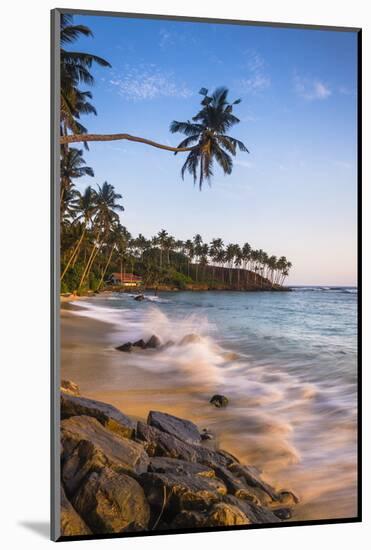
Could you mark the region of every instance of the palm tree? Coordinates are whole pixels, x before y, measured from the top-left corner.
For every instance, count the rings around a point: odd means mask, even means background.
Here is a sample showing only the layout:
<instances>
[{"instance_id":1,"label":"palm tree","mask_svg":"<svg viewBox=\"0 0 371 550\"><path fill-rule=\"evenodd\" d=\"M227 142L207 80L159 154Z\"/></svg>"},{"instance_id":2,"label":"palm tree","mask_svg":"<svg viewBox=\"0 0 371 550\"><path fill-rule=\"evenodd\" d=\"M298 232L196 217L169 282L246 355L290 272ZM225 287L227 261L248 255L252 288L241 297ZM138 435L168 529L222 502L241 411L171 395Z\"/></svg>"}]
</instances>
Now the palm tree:
<instances>
[{"instance_id":1,"label":"palm tree","mask_svg":"<svg viewBox=\"0 0 371 550\"><path fill-rule=\"evenodd\" d=\"M162 268L162 261L163 253L166 248L168 236L168 232L164 229L160 231L159 232L157 236L157 244L159 245L160 251L160 268Z\"/></svg>"},{"instance_id":2,"label":"palm tree","mask_svg":"<svg viewBox=\"0 0 371 550\"><path fill-rule=\"evenodd\" d=\"M94 223L96 230L96 237L94 241L92 250L80 280L79 288L81 288L86 278L88 277L94 262L96 256L108 234L112 227L119 222L119 217L116 211L124 211L124 207L116 202L123 197L120 194L116 193L112 185L104 182L102 186L98 186L98 191L96 194L96 214L94 219Z\"/></svg>"},{"instance_id":3,"label":"palm tree","mask_svg":"<svg viewBox=\"0 0 371 550\"><path fill-rule=\"evenodd\" d=\"M184 246L184 251L187 257L187 269L188 277L190 274L190 264L192 263L194 256L195 252L194 251L194 243L189 239L185 241Z\"/></svg>"},{"instance_id":4,"label":"palm tree","mask_svg":"<svg viewBox=\"0 0 371 550\"><path fill-rule=\"evenodd\" d=\"M215 276L215 263L218 262L218 259L220 255L220 251L221 251L224 245L223 240L220 238L213 238L210 244L209 251L210 256L213 263L212 276L214 280Z\"/></svg>"},{"instance_id":5,"label":"palm tree","mask_svg":"<svg viewBox=\"0 0 371 550\"><path fill-rule=\"evenodd\" d=\"M202 244L203 242L202 237L200 234L196 234L193 239L194 248L194 252L196 265L196 281L198 281L198 269L201 253L202 255Z\"/></svg>"},{"instance_id":6,"label":"palm tree","mask_svg":"<svg viewBox=\"0 0 371 550\"><path fill-rule=\"evenodd\" d=\"M74 209L77 214L76 221L78 222L83 219L81 235L77 242L61 276L62 281L70 266L75 262L79 254L80 248L85 236L87 228L97 210L96 193L91 186L88 186L83 193L77 192L77 197L74 202Z\"/></svg>"},{"instance_id":7,"label":"palm tree","mask_svg":"<svg viewBox=\"0 0 371 550\"><path fill-rule=\"evenodd\" d=\"M233 106L241 102L240 98L232 103L227 101L228 89L224 87L219 87L209 97L207 89L202 88L199 93L204 97L201 102L202 108L192 119L185 122L173 121L170 126L170 132L175 133L181 132L187 136L177 147L181 148L197 144L196 148L189 153L181 171L182 179L187 170L193 177L195 184L198 177L199 188L201 191L204 179L210 180L213 173L213 164L214 160L219 164L225 174L231 174L233 166L232 156L236 155L237 146L241 151L249 152L243 142L226 134L231 127L241 121L233 113Z\"/></svg>"},{"instance_id":8,"label":"palm tree","mask_svg":"<svg viewBox=\"0 0 371 550\"><path fill-rule=\"evenodd\" d=\"M94 172L92 168L86 165L86 162L83 158L83 151L75 148L71 148L66 151L62 150L60 167L61 171L61 205L63 205L63 196L66 191L70 190L73 184L71 180L85 176L94 177Z\"/></svg>"},{"instance_id":9,"label":"palm tree","mask_svg":"<svg viewBox=\"0 0 371 550\"><path fill-rule=\"evenodd\" d=\"M87 114L91 113L96 114L96 111L89 101L92 97L91 91L80 91L77 86L81 83L92 86L95 80L90 72L90 69L93 63L106 67L110 67L110 63L98 56L91 54L80 52L67 51L63 46L69 45L75 41L81 36L93 36L92 31L87 27L83 25L73 25L73 16L69 14L61 14L61 31L60 35L61 49L60 57L61 63L61 135L66 137L68 130L76 134L82 134L86 132L86 128L78 121L80 114Z\"/></svg>"}]
</instances>

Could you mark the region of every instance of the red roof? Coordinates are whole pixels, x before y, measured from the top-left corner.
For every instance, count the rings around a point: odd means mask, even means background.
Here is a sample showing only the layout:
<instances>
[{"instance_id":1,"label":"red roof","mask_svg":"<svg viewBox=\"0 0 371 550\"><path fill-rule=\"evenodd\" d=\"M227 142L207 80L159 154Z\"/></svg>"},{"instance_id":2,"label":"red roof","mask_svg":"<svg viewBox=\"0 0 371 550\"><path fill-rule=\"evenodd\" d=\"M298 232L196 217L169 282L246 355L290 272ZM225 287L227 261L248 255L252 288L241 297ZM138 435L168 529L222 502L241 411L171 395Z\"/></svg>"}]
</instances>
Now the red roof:
<instances>
[{"instance_id":1,"label":"red roof","mask_svg":"<svg viewBox=\"0 0 371 550\"><path fill-rule=\"evenodd\" d=\"M131 273L113 273L112 276L113 277L116 279L121 280L121 282L134 282L141 281L141 277L138 276Z\"/></svg>"}]
</instances>

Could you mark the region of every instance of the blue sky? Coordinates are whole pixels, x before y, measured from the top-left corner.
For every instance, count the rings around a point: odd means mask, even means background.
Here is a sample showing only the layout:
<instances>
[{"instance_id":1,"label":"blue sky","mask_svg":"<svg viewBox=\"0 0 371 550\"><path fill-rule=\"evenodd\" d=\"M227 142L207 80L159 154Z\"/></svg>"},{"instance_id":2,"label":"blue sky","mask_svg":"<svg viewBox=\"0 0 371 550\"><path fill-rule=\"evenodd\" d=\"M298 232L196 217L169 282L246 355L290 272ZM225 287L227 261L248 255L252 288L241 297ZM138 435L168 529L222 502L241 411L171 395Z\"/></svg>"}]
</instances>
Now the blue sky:
<instances>
[{"instance_id":1,"label":"blue sky","mask_svg":"<svg viewBox=\"0 0 371 550\"><path fill-rule=\"evenodd\" d=\"M82 121L89 131L106 133L125 132L173 145L181 141L182 135L173 135L168 131L171 120L189 120L199 109L201 87L212 89L223 84L230 89L230 99L243 99L234 111L241 121L230 133L246 144L251 153L239 153L235 159L232 176L225 176L216 168L211 187L206 186L200 193L189 175L183 182L179 172L185 157L127 141L91 144L85 158L95 172L95 178L76 179L77 187L108 181L123 195L124 212L121 222L135 235L140 232L149 238L163 227L177 238L186 239L200 232L206 241L221 236L225 242L248 243L278 256L284 255L294 263L289 284L356 285L356 247L357 135L356 114L357 88L356 75L357 57L356 34L351 32L321 31L154 20L127 19L98 16L75 16L74 21L90 26L95 38L84 38L73 44L73 49L94 53L109 60L113 69L94 67L95 85L92 91L98 116L85 117Z\"/></svg>"}]
</instances>

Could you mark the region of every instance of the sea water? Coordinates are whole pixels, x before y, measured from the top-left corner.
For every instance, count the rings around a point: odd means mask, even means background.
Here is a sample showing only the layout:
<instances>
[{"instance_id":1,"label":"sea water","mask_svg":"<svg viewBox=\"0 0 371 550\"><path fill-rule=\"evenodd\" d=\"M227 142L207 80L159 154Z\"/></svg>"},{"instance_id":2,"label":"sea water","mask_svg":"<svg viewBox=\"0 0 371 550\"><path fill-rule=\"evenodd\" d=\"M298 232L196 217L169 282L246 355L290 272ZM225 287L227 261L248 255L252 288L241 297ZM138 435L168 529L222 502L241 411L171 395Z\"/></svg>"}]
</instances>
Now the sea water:
<instances>
[{"instance_id":1,"label":"sea water","mask_svg":"<svg viewBox=\"0 0 371 550\"><path fill-rule=\"evenodd\" d=\"M130 360L139 369L165 374L178 385L193 387L195 391L206 387L210 393L222 393L228 397L229 405L212 426L227 431L231 443L238 442L234 450L260 469L269 481L295 491L302 500L294 519L314 519L356 516L357 427L357 289L340 287L296 287L290 292L168 292L156 296L149 293L146 300L138 303L131 294L115 293L81 301L79 314L110 322L116 326L111 346L142 338L146 340L155 333L166 346L149 357L145 352L130 354ZM188 334L195 335L185 343L181 340ZM115 388L121 382L114 379Z\"/></svg>"}]
</instances>

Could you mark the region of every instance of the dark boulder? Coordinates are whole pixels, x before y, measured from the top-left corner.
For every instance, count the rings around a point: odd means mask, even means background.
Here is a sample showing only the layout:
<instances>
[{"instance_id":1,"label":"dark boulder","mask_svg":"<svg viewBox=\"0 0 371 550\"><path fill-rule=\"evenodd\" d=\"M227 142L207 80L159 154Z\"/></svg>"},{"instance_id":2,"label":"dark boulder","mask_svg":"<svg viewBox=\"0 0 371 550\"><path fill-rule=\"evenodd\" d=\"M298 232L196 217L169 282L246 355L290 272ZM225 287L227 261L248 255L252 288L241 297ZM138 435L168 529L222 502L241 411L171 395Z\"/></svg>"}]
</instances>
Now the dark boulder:
<instances>
[{"instance_id":1,"label":"dark boulder","mask_svg":"<svg viewBox=\"0 0 371 550\"><path fill-rule=\"evenodd\" d=\"M257 505L244 499L240 499L231 495L227 495L223 498L223 502L234 505L244 513L251 523L257 524L280 523L281 521L272 511L265 507Z\"/></svg>"},{"instance_id":2,"label":"dark boulder","mask_svg":"<svg viewBox=\"0 0 371 550\"><path fill-rule=\"evenodd\" d=\"M215 477L215 471L211 468L197 463L193 463L178 459L163 457L151 457L147 472L156 473L162 473L164 474L169 473L179 475L197 475L205 477Z\"/></svg>"},{"instance_id":3,"label":"dark boulder","mask_svg":"<svg viewBox=\"0 0 371 550\"><path fill-rule=\"evenodd\" d=\"M139 339L139 340L133 343L134 348L135 347L138 347L142 349L144 349L146 346L145 341L143 339Z\"/></svg>"},{"instance_id":4,"label":"dark boulder","mask_svg":"<svg viewBox=\"0 0 371 550\"><path fill-rule=\"evenodd\" d=\"M215 407L219 408L226 407L228 404L228 399L226 396L218 394L216 394L210 399L210 403L214 405Z\"/></svg>"},{"instance_id":5,"label":"dark boulder","mask_svg":"<svg viewBox=\"0 0 371 550\"><path fill-rule=\"evenodd\" d=\"M120 435L129 438L133 436L136 424L132 419L122 413L113 406L102 402L82 397L78 397L61 393L61 418L65 419L73 416L84 415L96 418L103 426Z\"/></svg>"},{"instance_id":6,"label":"dark boulder","mask_svg":"<svg viewBox=\"0 0 371 550\"><path fill-rule=\"evenodd\" d=\"M61 535L63 536L86 535L91 534L91 531L76 511L68 500L65 494L63 487L61 487L60 515L60 525Z\"/></svg>"},{"instance_id":7,"label":"dark boulder","mask_svg":"<svg viewBox=\"0 0 371 550\"><path fill-rule=\"evenodd\" d=\"M141 301L145 300L145 296L142 294L140 294L134 297L135 302L136 301Z\"/></svg>"},{"instance_id":8,"label":"dark boulder","mask_svg":"<svg viewBox=\"0 0 371 550\"><path fill-rule=\"evenodd\" d=\"M208 514L206 519L204 525L208 527L211 526L224 526L243 525L250 524L251 521L240 508L232 504L228 504L223 502L221 502L214 505L213 506Z\"/></svg>"},{"instance_id":9,"label":"dark boulder","mask_svg":"<svg viewBox=\"0 0 371 550\"><path fill-rule=\"evenodd\" d=\"M124 352L131 352L133 347L133 344L130 342L128 342L116 347L116 351L117 350Z\"/></svg>"},{"instance_id":10,"label":"dark boulder","mask_svg":"<svg viewBox=\"0 0 371 550\"><path fill-rule=\"evenodd\" d=\"M185 509L196 510L203 510L208 508L214 503L220 501L221 497L227 494L227 490L223 482L214 477L212 478L196 475L179 475L171 473L162 474L149 472L141 475L138 479L143 488L155 518L164 507L164 521L170 516L174 516L181 511Z\"/></svg>"},{"instance_id":11,"label":"dark boulder","mask_svg":"<svg viewBox=\"0 0 371 550\"><path fill-rule=\"evenodd\" d=\"M138 474L147 471L149 460L148 456L143 446L136 442L120 436L105 428L94 418L87 416L74 416L61 421L61 436L63 452L62 457L62 474L65 485L72 493L81 481L82 473L108 466L115 471L133 474Z\"/></svg>"},{"instance_id":12,"label":"dark boulder","mask_svg":"<svg viewBox=\"0 0 371 550\"><path fill-rule=\"evenodd\" d=\"M274 488L262 480L259 475L257 471L253 468L239 464L233 462L228 469L237 477L242 478L249 487L256 489L264 493L273 501L279 501L279 495Z\"/></svg>"},{"instance_id":13,"label":"dark boulder","mask_svg":"<svg viewBox=\"0 0 371 550\"><path fill-rule=\"evenodd\" d=\"M150 513L149 506L141 486L132 478L124 474L118 473L106 468L99 472L92 472L73 498L74 505L94 533L120 533L134 531L142 531L148 528Z\"/></svg>"},{"instance_id":14,"label":"dark boulder","mask_svg":"<svg viewBox=\"0 0 371 550\"><path fill-rule=\"evenodd\" d=\"M279 519L284 520L288 520L292 518L292 512L290 508L280 508L274 510L274 513Z\"/></svg>"},{"instance_id":15,"label":"dark boulder","mask_svg":"<svg viewBox=\"0 0 371 550\"><path fill-rule=\"evenodd\" d=\"M190 444L182 441L177 438L143 422L137 422L136 440L143 443L146 450L149 456L162 456L184 460L190 462L202 464L212 468L215 463L223 466L226 466L232 462L218 452L197 444Z\"/></svg>"},{"instance_id":16,"label":"dark boulder","mask_svg":"<svg viewBox=\"0 0 371 550\"><path fill-rule=\"evenodd\" d=\"M152 335L150 339L147 342L145 346L145 348L150 349L155 349L160 347L161 346L161 342L159 338L155 335Z\"/></svg>"},{"instance_id":17,"label":"dark boulder","mask_svg":"<svg viewBox=\"0 0 371 550\"><path fill-rule=\"evenodd\" d=\"M193 422L176 417L169 414L156 411L150 411L147 421L148 424L157 428L162 431L174 436L183 441L190 443L199 443L201 438L197 427Z\"/></svg>"}]
</instances>

